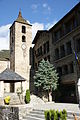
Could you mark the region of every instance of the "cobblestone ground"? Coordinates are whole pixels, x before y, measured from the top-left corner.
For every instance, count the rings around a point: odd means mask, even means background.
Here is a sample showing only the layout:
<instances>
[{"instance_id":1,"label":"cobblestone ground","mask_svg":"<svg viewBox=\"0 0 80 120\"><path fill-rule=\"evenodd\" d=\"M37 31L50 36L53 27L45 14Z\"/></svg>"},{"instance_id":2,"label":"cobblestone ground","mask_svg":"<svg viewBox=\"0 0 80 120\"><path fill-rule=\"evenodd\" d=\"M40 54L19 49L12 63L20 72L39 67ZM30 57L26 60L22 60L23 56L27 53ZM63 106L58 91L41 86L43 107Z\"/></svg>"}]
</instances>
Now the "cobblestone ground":
<instances>
[{"instance_id":1,"label":"cobblestone ground","mask_svg":"<svg viewBox=\"0 0 80 120\"><path fill-rule=\"evenodd\" d=\"M58 110L56 109L61 110L66 109L67 111L80 112L79 105L78 104L74 104L62 103L56 103L52 102L48 102L41 105L42 104L40 104L33 106L35 109L45 110L48 109L53 109Z\"/></svg>"}]
</instances>

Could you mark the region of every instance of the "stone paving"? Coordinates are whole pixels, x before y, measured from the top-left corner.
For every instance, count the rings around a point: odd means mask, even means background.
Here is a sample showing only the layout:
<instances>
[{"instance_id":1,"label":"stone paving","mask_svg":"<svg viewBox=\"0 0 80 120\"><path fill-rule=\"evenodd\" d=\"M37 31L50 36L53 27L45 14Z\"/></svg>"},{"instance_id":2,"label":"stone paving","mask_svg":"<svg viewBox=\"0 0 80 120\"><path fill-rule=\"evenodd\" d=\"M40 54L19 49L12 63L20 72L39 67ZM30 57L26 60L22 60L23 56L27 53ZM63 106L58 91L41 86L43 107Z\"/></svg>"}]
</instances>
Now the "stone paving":
<instances>
[{"instance_id":1,"label":"stone paving","mask_svg":"<svg viewBox=\"0 0 80 120\"><path fill-rule=\"evenodd\" d=\"M76 113L77 114L78 112L78 116L80 116L79 112L80 113L79 105L77 104L62 103L48 102L43 102L40 98L36 96L32 96L32 100L31 100L30 104L15 105L9 105L12 106L20 108L19 109L19 117L20 119L18 120L35 120L40 118L36 118L37 115L38 117L37 111L40 112L38 111L42 112L44 113L39 116L41 117L41 116L44 117L42 115L45 113L42 111L49 109L47 110L51 109L60 110L66 109L66 111L70 114ZM74 120L70 118L70 119L67 120ZM31 113L32 110L33 113ZM40 119L43 120L42 118ZM33 118L34 116L34 119Z\"/></svg>"},{"instance_id":2,"label":"stone paving","mask_svg":"<svg viewBox=\"0 0 80 120\"><path fill-rule=\"evenodd\" d=\"M74 104L64 103L56 103L52 102L48 102L41 105L42 104L40 104L33 106L33 108L43 110L49 109L53 109L58 110L56 109L61 110L66 109L67 111L80 112L79 105L78 104Z\"/></svg>"},{"instance_id":3,"label":"stone paving","mask_svg":"<svg viewBox=\"0 0 80 120\"><path fill-rule=\"evenodd\" d=\"M46 102L48 103L44 103L40 104L40 103L34 105L30 104L26 105L27 104L23 105L18 105L20 111L19 112L20 117L19 115L20 119L21 120L23 120L24 117L24 120L35 120L39 119L40 120L44 120L43 115L45 113L42 111L49 109L53 109L58 110L56 109L61 110L66 109L68 113L69 116L67 120L72 120L74 119L73 115L71 114L76 113L76 116L77 114L79 119L80 113L79 115L80 111L78 104L72 104L64 103L60 103L48 102L50 103ZM39 114L37 113L39 112L43 112L43 113ZM42 117L41 119L39 118ZM69 118L70 116L70 119Z\"/></svg>"}]
</instances>

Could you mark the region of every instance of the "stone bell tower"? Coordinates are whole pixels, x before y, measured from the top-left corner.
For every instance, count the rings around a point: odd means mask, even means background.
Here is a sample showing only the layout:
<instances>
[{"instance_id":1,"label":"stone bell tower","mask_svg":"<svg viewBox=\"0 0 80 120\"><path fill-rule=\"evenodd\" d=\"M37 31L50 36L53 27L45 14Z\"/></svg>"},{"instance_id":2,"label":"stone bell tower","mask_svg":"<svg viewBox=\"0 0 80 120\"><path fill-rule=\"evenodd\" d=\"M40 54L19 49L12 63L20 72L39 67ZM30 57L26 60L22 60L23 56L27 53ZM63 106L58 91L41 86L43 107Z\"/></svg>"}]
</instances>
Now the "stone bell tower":
<instances>
[{"instance_id":1,"label":"stone bell tower","mask_svg":"<svg viewBox=\"0 0 80 120\"><path fill-rule=\"evenodd\" d=\"M26 81L22 83L23 89L23 91L26 91L26 89L29 89L29 85L30 69L30 56L29 58L31 43L32 45L32 25L26 20L22 17L21 12L20 10L19 13L18 17L14 22L10 28L10 69L11 69L20 75L24 78L26 79ZM11 87L13 90L11 91L14 91L15 85L16 84L12 84Z\"/></svg>"}]
</instances>

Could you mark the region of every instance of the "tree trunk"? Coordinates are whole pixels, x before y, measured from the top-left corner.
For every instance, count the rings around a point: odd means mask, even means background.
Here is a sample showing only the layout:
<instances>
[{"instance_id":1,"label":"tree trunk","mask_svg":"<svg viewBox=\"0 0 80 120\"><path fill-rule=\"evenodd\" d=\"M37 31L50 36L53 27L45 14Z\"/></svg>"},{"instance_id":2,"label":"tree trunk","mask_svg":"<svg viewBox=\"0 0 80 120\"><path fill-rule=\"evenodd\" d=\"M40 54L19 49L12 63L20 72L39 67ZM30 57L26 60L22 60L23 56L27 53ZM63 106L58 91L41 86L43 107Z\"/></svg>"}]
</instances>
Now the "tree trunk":
<instances>
[{"instance_id":1,"label":"tree trunk","mask_svg":"<svg viewBox=\"0 0 80 120\"><path fill-rule=\"evenodd\" d=\"M52 102L52 92L50 91L48 91L48 102Z\"/></svg>"},{"instance_id":2,"label":"tree trunk","mask_svg":"<svg viewBox=\"0 0 80 120\"><path fill-rule=\"evenodd\" d=\"M52 102L52 92L49 92L49 101Z\"/></svg>"}]
</instances>

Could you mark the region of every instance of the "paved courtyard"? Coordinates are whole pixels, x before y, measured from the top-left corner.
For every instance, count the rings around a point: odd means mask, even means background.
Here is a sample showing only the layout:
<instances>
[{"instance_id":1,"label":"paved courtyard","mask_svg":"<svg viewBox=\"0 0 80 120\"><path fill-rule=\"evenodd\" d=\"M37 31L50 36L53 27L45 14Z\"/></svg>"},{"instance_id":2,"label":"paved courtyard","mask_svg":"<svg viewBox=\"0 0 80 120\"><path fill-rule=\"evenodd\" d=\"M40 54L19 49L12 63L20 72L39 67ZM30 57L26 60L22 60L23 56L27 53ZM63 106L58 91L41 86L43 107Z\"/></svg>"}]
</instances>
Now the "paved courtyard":
<instances>
[{"instance_id":1,"label":"paved courtyard","mask_svg":"<svg viewBox=\"0 0 80 120\"><path fill-rule=\"evenodd\" d=\"M58 110L56 109L61 110L66 109L67 111L80 112L79 105L80 104L74 104L64 103L60 103L48 102L50 103L45 103L41 105L42 104L40 104L33 106L33 108L43 110L49 109L53 109Z\"/></svg>"}]
</instances>

